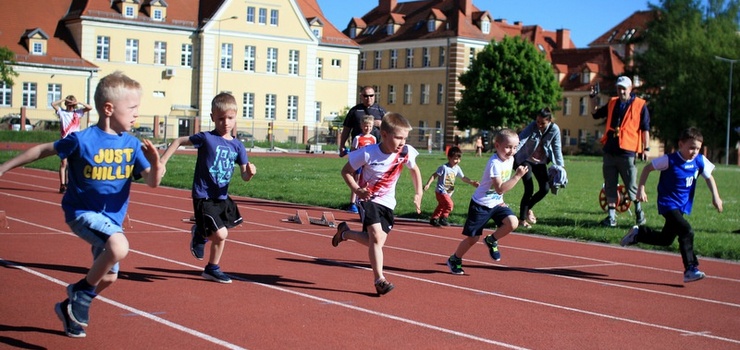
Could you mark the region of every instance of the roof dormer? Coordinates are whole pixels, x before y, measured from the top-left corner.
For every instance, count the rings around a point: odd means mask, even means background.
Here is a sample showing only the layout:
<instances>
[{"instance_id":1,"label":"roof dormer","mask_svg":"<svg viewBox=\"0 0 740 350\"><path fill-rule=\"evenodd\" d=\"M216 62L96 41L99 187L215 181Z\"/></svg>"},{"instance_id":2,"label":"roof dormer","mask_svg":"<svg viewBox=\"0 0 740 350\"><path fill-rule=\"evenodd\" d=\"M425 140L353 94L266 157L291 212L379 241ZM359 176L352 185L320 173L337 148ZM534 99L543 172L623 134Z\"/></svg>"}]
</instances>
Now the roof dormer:
<instances>
[{"instance_id":1,"label":"roof dormer","mask_svg":"<svg viewBox=\"0 0 740 350\"><path fill-rule=\"evenodd\" d=\"M348 32L348 36L352 39L355 39L367 26L365 22L360 18L354 17L350 22L348 28L349 28Z\"/></svg>"},{"instance_id":2,"label":"roof dormer","mask_svg":"<svg viewBox=\"0 0 740 350\"><path fill-rule=\"evenodd\" d=\"M427 31L432 32L436 31L442 24L446 19L446 17L442 11L436 8L432 8L427 18Z\"/></svg>"},{"instance_id":3,"label":"roof dormer","mask_svg":"<svg viewBox=\"0 0 740 350\"><path fill-rule=\"evenodd\" d=\"M405 22L403 15L394 13L390 14L387 21L386 22L386 33L387 35L391 35L395 34L398 30Z\"/></svg>"},{"instance_id":4,"label":"roof dormer","mask_svg":"<svg viewBox=\"0 0 740 350\"><path fill-rule=\"evenodd\" d=\"M493 19L487 10L481 12L477 12L473 14L473 19L476 26L480 29L483 34L490 34L491 30L491 23Z\"/></svg>"},{"instance_id":5,"label":"roof dormer","mask_svg":"<svg viewBox=\"0 0 740 350\"><path fill-rule=\"evenodd\" d=\"M317 38L321 38L323 35L323 27L324 25L322 21L317 17L307 18L310 29Z\"/></svg>"},{"instance_id":6,"label":"roof dormer","mask_svg":"<svg viewBox=\"0 0 740 350\"><path fill-rule=\"evenodd\" d=\"M115 2L114 6L123 16L125 18L137 18L140 7L141 0L114 0Z\"/></svg>"},{"instance_id":7,"label":"roof dormer","mask_svg":"<svg viewBox=\"0 0 740 350\"><path fill-rule=\"evenodd\" d=\"M145 13L154 21L164 21L167 16L167 9L168 5L165 0L149 0L147 4L144 7Z\"/></svg>"},{"instance_id":8,"label":"roof dormer","mask_svg":"<svg viewBox=\"0 0 740 350\"><path fill-rule=\"evenodd\" d=\"M29 54L41 56L46 55L47 51L47 45L49 36L40 28L29 30L24 33L22 38L26 45L29 52Z\"/></svg>"}]
</instances>

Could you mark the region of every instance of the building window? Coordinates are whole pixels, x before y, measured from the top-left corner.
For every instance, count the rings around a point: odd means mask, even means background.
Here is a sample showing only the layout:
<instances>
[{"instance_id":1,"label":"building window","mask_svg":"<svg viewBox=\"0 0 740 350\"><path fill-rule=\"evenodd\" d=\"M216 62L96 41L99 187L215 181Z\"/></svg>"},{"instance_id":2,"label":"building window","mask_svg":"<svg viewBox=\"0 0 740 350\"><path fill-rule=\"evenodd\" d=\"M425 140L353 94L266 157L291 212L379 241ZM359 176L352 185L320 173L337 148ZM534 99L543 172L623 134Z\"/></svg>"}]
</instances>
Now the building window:
<instances>
[{"instance_id":1,"label":"building window","mask_svg":"<svg viewBox=\"0 0 740 350\"><path fill-rule=\"evenodd\" d=\"M167 46L166 42L159 41L155 41L154 46L154 64L165 65L166 63L166 54Z\"/></svg>"},{"instance_id":2,"label":"building window","mask_svg":"<svg viewBox=\"0 0 740 350\"><path fill-rule=\"evenodd\" d=\"M469 51L469 63L468 67L471 67L475 59L476 53L474 48L470 48Z\"/></svg>"},{"instance_id":3,"label":"building window","mask_svg":"<svg viewBox=\"0 0 740 350\"><path fill-rule=\"evenodd\" d=\"M134 7L130 6L128 6L124 8L124 16L128 18L133 18L134 16Z\"/></svg>"},{"instance_id":4,"label":"building window","mask_svg":"<svg viewBox=\"0 0 740 350\"><path fill-rule=\"evenodd\" d=\"M487 19L483 19L481 22L481 30L483 34L489 34L490 32L490 21Z\"/></svg>"},{"instance_id":5,"label":"building window","mask_svg":"<svg viewBox=\"0 0 740 350\"><path fill-rule=\"evenodd\" d=\"M423 53L423 67L428 67L431 65L430 50L430 49L425 47L425 48L422 49Z\"/></svg>"},{"instance_id":6,"label":"building window","mask_svg":"<svg viewBox=\"0 0 740 350\"><path fill-rule=\"evenodd\" d=\"M246 20L247 23L255 23L255 7L249 6L251 7L247 7Z\"/></svg>"},{"instance_id":7,"label":"building window","mask_svg":"<svg viewBox=\"0 0 740 350\"><path fill-rule=\"evenodd\" d=\"M438 56L439 63L439 67L443 67L445 65L446 55L446 48L444 47L439 47L439 58Z\"/></svg>"},{"instance_id":8,"label":"building window","mask_svg":"<svg viewBox=\"0 0 740 350\"><path fill-rule=\"evenodd\" d=\"M570 115L571 103L570 98L567 98L567 97L563 99L563 115L565 116Z\"/></svg>"},{"instance_id":9,"label":"building window","mask_svg":"<svg viewBox=\"0 0 740 350\"><path fill-rule=\"evenodd\" d=\"M581 79L581 83L584 84L589 84L590 82L590 70L587 68L582 71Z\"/></svg>"},{"instance_id":10,"label":"building window","mask_svg":"<svg viewBox=\"0 0 740 350\"><path fill-rule=\"evenodd\" d=\"M166 97L166 92L164 91L153 91L153 95L151 95L155 98L162 98Z\"/></svg>"},{"instance_id":11,"label":"building window","mask_svg":"<svg viewBox=\"0 0 740 350\"><path fill-rule=\"evenodd\" d=\"M341 60L339 59L332 59L331 62L331 66L334 67L341 67Z\"/></svg>"},{"instance_id":12,"label":"building window","mask_svg":"<svg viewBox=\"0 0 740 350\"><path fill-rule=\"evenodd\" d=\"M429 18L427 21L427 31L431 33L432 32L434 32L436 28L435 19L433 18Z\"/></svg>"},{"instance_id":13,"label":"building window","mask_svg":"<svg viewBox=\"0 0 740 350\"><path fill-rule=\"evenodd\" d=\"M11 106L12 100L12 87L4 82L0 81L0 106Z\"/></svg>"},{"instance_id":14,"label":"building window","mask_svg":"<svg viewBox=\"0 0 740 350\"><path fill-rule=\"evenodd\" d=\"M378 50L379 51L375 51L374 68L376 70L377 70L381 69L382 61L382 51Z\"/></svg>"},{"instance_id":15,"label":"building window","mask_svg":"<svg viewBox=\"0 0 740 350\"><path fill-rule=\"evenodd\" d=\"M316 65L316 75L319 79L323 78L323 58L317 58Z\"/></svg>"},{"instance_id":16,"label":"building window","mask_svg":"<svg viewBox=\"0 0 740 350\"><path fill-rule=\"evenodd\" d=\"M413 54L414 50L412 48L408 48L407 50L406 48L406 68L412 68L413 66Z\"/></svg>"},{"instance_id":17,"label":"building window","mask_svg":"<svg viewBox=\"0 0 740 350\"><path fill-rule=\"evenodd\" d=\"M404 104L406 104L407 105L412 103L412 86L409 84L405 84L404 87Z\"/></svg>"},{"instance_id":18,"label":"building window","mask_svg":"<svg viewBox=\"0 0 740 350\"><path fill-rule=\"evenodd\" d=\"M35 108L37 104L37 83L32 83L24 82L22 88L22 107L28 107Z\"/></svg>"},{"instance_id":19,"label":"building window","mask_svg":"<svg viewBox=\"0 0 740 350\"><path fill-rule=\"evenodd\" d=\"M31 53L33 55L43 55L43 47L42 43L36 42L32 44Z\"/></svg>"},{"instance_id":20,"label":"building window","mask_svg":"<svg viewBox=\"0 0 740 350\"><path fill-rule=\"evenodd\" d=\"M181 66L190 67L192 67L192 54L193 56L192 48L192 44L182 44L181 47Z\"/></svg>"},{"instance_id":21,"label":"building window","mask_svg":"<svg viewBox=\"0 0 740 350\"><path fill-rule=\"evenodd\" d=\"M386 34L389 35L393 35L394 33L394 23L391 21L389 21L386 25Z\"/></svg>"},{"instance_id":22,"label":"building window","mask_svg":"<svg viewBox=\"0 0 740 350\"><path fill-rule=\"evenodd\" d=\"M360 55L360 59L359 66L358 70L365 70L366 68L366 52L361 52Z\"/></svg>"},{"instance_id":23,"label":"building window","mask_svg":"<svg viewBox=\"0 0 740 350\"><path fill-rule=\"evenodd\" d=\"M268 94L266 95L265 106L265 118L267 119L274 120L276 115L276 95L274 94Z\"/></svg>"},{"instance_id":24,"label":"building window","mask_svg":"<svg viewBox=\"0 0 740 350\"><path fill-rule=\"evenodd\" d=\"M161 21L164 19L163 12L161 9L156 9L153 11L152 18L156 21Z\"/></svg>"},{"instance_id":25,"label":"building window","mask_svg":"<svg viewBox=\"0 0 740 350\"><path fill-rule=\"evenodd\" d=\"M318 101L316 102L315 103L315 120L316 122L320 122L321 121L322 109L322 103Z\"/></svg>"},{"instance_id":26,"label":"building window","mask_svg":"<svg viewBox=\"0 0 740 350\"><path fill-rule=\"evenodd\" d=\"M397 49L391 49L390 52L390 64L389 68L392 69L396 69L397 67L398 57L398 53Z\"/></svg>"},{"instance_id":27,"label":"building window","mask_svg":"<svg viewBox=\"0 0 740 350\"><path fill-rule=\"evenodd\" d=\"M277 67L278 49L276 48L267 48L267 54L266 65L267 63L266 69L267 73L277 73Z\"/></svg>"},{"instance_id":28,"label":"building window","mask_svg":"<svg viewBox=\"0 0 740 350\"><path fill-rule=\"evenodd\" d=\"M275 9L272 9L270 13L270 25L276 26L278 25L279 11Z\"/></svg>"},{"instance_id":29,"label":"building window","mask_svg":"<svg viewBox=\"0 0 740 350\"><path fill-rule=\"evenodd\" d=\"M47 89L47 101L50 107L52 102L59 100L62 98L62 85L60 84L48 84Z\"/></svg>"},{"instance_id":30,"label":"building window","mask_svg":"<svg viewBox=\"0 0 740 350\"><path fill-rule=\"evenodd\" d=\"M126 58L126 63L137 63L138 61L138 51L139 41L136 39L127 39L126 42L126 53L125 60Z\"/></svg>"},{"instance_id":31,"label":"building window","mask_svg":"<svg viewBox=\"0 0 740 350\"><path fill-rule=\"evenodd\" d=\"M425 104L429 104L430 96L430 85L428 84L421 84L420 89L420 104L425 105Z\"/></svg>"},{"instance_id":32,"label":"building window","mask_svg":"<svg viewBox=\"0 0 740 350\"><path fill-rule=\"evenodd\" d=\"M106 36L98 36L96 46L96 59L108 61L110 56L110 37Z\"/></svg>"},{"instance_id":33,"label":"building window","mask_svg":"<svg viewBox=\"0 0 740 350\"><path fill-rule=\"evenodd\" d=\"M312 30L312 31L315 37L320 38L321 38L321 33L320 29L316 28L315 28L313 29Z\"/></svg>"},{"instance_id":34,"label":"building window","mask_svg":"<svg viewBox=\"0 0 740 350\"><path fill-rule=\"evenodd\" d=\"M579 115L583 116L587 114L588 108L588 97L581 97L580 100L579 111Z\"/></svg>"},{"instance_id":35,"label":"building window","mask_svg":"<svg viewBox=\"0 0 740 350\"><path fill-rule=\"evenodd\" d=\"M253 93L244 93L243 96L243 106L242 110L243 118L250 119L254 119L254 110L255 94Z\"/></svg>"},{"instance_id":36,"label":"building window","mask_svg":"<svg viewBox=\"0 0 740 350\"><path fill-rule=\"evenodd\" d=\"M298 100L298 96L290 95L288 97L287 120L297 121Z\"/></svg>"},{"instance_id":37,"label":"building window","mask_svg":"<svg viewBox=\"0 0 740 350\"><path fill-rule=\"evenodd\" d=\"M395 104L396 100L396 94L395 85L388 85L388 104Z\"/></svg>"},{"instance_id":38,"label":"building window","mask_svg":"<svg viewBox=\"0 0 740 350\"><path fill-rule=\"evenodd\" d=\"M258 21L259 19L259 24L266 24L267 10L266 8L260 8L259 10L259 14Z\"/></svg>"},{"instance_id":39,"label":"building window","mask_svg":"<svg viewBox=\"0 0 740 350\"><path fill-rule=\"evenodd\" d=\"M437 86L437 104L439 105L443 104L444 92L444 85L440 83Z\"/></svg>"},{"instance_id":40,"label":"building window","mask_svg":"<svg viewBox=\"0 0 740 350\"><path fill-rule=\"evenodd\" d=\"M299 73L299 51L297 50L290 50L289 53L289 67L288 71L289 75L298 75Z\"/></svg>"},{"instance_id":41,"label":"building window","mask_svg":"<svg viewBox=\"0 0 740 350\"><path fill-rule=\"evenodd\" d=\"M232 70L233 50L233 44L229 43L221 43L221 54L220 65L221 69L228 70Z\"/></svg>"},{"instance_id":42,"label":"building window","mask_svg":"<svg viewBox=\"0 0 740 350\"><path fill-rule=\"evenodd\" d=\"M256 47L254 46L245 46L244 61L244 70L250 72L255 72L256 49Z\"/></svg>"}]
</instances>

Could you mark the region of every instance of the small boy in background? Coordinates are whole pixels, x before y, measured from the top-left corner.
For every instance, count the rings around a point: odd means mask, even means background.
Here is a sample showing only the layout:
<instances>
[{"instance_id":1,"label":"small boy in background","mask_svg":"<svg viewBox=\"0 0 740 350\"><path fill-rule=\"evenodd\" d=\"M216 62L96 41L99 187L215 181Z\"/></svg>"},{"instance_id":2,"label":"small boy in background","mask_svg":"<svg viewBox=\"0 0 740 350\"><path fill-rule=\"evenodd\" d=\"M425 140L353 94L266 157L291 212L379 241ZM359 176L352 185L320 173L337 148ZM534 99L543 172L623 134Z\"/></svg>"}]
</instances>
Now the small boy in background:
<instances>
[{"instance_id":1,"label":"small boy in background","mask_svg":"<svg viewBox=\"0 0 740 350\"><path fill-rule=\"evenodd\" d=\"M344 240L351 239L368 247L369 260L374 276L374 284L378 295L383 295L391 291L395 286L383 276L383 246L394 224L395 188L404 166L409 169L415 191L414 202L417 213L421 213L422 187L421 173L416 163L418 151L410 145L405 145L408 134L412 128L408 120L397 113L386 113L381 122L381 143L367 146L349 154L347 163L341 171L342 176L352 192L356 193L359 199L361 217L363 225L362 231L352 231L346 222L339 223L331 244L336 247ZM362 168L359 182L355 180L355 171Z\"/></svg>"},{"instance_id":2,"label":"small boy in background","mask_svg":"<svg viewBox=\"0 0 740 350\"><path fill-rule=\"evenodd\" d=\"M688 221L684 218L684 214L689 215L692 208L697 179L700 174L705 180L712 195L712 203L720 214L723 210L723 203L719 195L714 178L711 174L715 167L710 161L700 154L703 141L703 136L697 128L688 128L682 132L678 144L678 151L654 159L644 167L640 177L637 193L637 199L641 202L647 202L647 196L645 190L645 185L650 173L655 169L661 172L659 177L657 202L659 214L665 218L665 223L661 231L653 230L646 226L634 226L622 239L619 245L626 246L641 243L662 246L670 246L677 237L684 267L684 283L700 280L705 277L704 273L698 269L699 263L693 249L694 237L694 232Z\"/></svg>"},{"instance_id":3,"label":"small boy in background","mask_svg":"<svg viewBox=\"0 0 740 350\"><path fill-rule=\"evenodd\" d=\"M365 115L362 120L362 132L353 138L351 147L351 151L354 151L360 148L377 143L377 139L372 133L374 125L374 117L370 115ZM358 213L357 198L356 194L352 191L350 198L349 212ZM359 180L359 175L362 169L358 169L355 176L355 181Z\"/></svg>"},{"instance_id":4,"label":"small boy in background","mask_svg":"<svg viewBox=\"0 0 740 350\"><path fill-rule=\"evenodd\" d=\"M158 186L165 171L156 149L149 140L140 141L128 133L137 118L142 92L141 84L118 71L101 78L96 88L94 98L99 117L98 124L54 142L34 146L16 157L0 165L0 175L14 168L55 154L64 159L68 159L69 173L69 190L65 192L62 202L65 220L74 234L92 245L93 263L86 276L76 283L68 285L66 290L68 298L55 305L55 312L62 322L65 334L70 337L79 338L87 336L84 327L88 327L90 305L95 297L117 280L120 261L129 253L129 243L123 232L122 224L127 212L131 183L135 179L143 178L148 186L154 188Z\"/></svg>"},{"instance_id":5,"label":"small boy in background","mask_svg":"<svg viewBox=\"0 0 740 350\"><path fill-rule=\"evenodd\" d=\"M519 223L516 214L503 202L503 195L514 187L519 180L528 172L527 166L519 166L512 177L512 171L515 152L519 142L518 136L512 129L502 129L496 136L494 141L495 153L489 158L480 182L470 201L468 215L462 233L466 238L461 241L455 253L448 258L447 265L453 274L464 274L462 267L462 257L481 238L485 224L492 218L497 227L495 231L484 239L493 260L498 261L502 258L498 248L498 240L505 236L517 228Z\"/></svg>"},{"instance_id":6,"label":"small boy in background","mask_svg":"<svg viewBox=\"0 0 740 350\"><path fill-rule=\"evenodd\" d=\"M243 220L238 208L228 195L228 189L235 163L239 165L242 181L250 181L256 172L256 167L248 161L246 149L240 141L231 135L236 123L237 105L234 97L227 93L221 93L213 98L211 108L211 119L215 125L215 129L208 132L202 132L189 136L184 136L174 140L163 155L161 161L164 165L181 145L192 145L198 150L194 174L192 190L195 223L191 230L190 251L196 259L203 260L206 241L211 240L208 263L200 276L212 281L222 283L232 283L231 278L221 271L219 264L224 251L228 230L240 224Z\"/></svg>"},{"instance_id":7,"label":"small boy in background","mask_svg":"<svg viewBox=\"0 0 740 350\"><path fill-rule=\"evenodd\" d=\"M435 173L432 174L424 187L424 191L428 190L433 181L437 179L437 185L435 191L436 199L438 204L434 211L430 220L430 224L435 227L444 226L449 226L448 217L454 207L454 203L451 198L455 188L454 186L456 178L459 177L464 182L477 187L479 186L479 182L472 180L465 176L459 164L461 160L462 152L458 146L453 146L448 149L447 156L448 162L439 166Z\"/></svg>"}]
</instances>

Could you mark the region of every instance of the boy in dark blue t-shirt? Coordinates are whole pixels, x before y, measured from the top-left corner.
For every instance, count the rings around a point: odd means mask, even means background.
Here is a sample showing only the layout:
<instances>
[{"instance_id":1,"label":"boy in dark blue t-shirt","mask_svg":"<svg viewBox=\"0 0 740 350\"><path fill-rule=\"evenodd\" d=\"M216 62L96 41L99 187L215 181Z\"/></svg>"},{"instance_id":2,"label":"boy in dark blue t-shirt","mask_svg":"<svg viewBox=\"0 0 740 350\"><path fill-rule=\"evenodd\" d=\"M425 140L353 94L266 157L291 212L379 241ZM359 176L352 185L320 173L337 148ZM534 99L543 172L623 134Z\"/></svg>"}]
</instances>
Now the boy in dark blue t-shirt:
<instances>
[{"instance_id":1,"label":"boy in dark blue t-shirt","mask_svg":"<svg viewBox=\"0 0 740 350\"><path fill-rule=\"evenodd\" d=\"M243 220L236 205L228 195L228 188L235 165L239 163L242 180L249 181L256 172L256 167L248 159L245 147L238 139L232 137L232 132L236 125L237 104L235 98L227 93L220 93L212 99L211 118L215 125L215 129L208 132L202 132L189 136L184 136L174 140L162 156L161 161L164 165L181 145L193 145L198 151L193 181L192 194L195 220L196 224L192 226L190 249L193 256L201 261L204 257L205 242L210 239L211 245L208 263L202 274L204 278L221 283L231 283L231 278L220 270L219 263L222 256L229 228L239 225Z\"/></svg>"}]
</instances>

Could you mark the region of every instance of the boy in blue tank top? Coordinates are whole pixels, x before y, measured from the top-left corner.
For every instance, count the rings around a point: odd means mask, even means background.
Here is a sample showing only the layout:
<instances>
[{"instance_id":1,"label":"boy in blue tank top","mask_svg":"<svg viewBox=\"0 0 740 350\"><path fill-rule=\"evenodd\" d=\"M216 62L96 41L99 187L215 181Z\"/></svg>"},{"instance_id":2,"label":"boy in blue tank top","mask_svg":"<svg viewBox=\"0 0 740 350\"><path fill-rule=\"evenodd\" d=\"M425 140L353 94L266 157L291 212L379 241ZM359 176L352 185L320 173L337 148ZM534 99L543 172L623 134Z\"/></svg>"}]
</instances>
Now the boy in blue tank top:
<instances>
[{"instance_id":1,"label":"boy in blue tank top","mask_svg":"<svg viewBox=\"0 0 740 350\"><path fill-rule=\"evenodd\" d=\"M213 98L211 105L211 119L215 125L215 130L200 133L175 139L162 156L162 161L164 165L181 145L193 145L198 151L193 180L192 193L195 223L191 229L190 252L197 260L204 260L205 243L210 239L211 243L208 262L201 276L212 281L222 283L232 283L231 278L220 270L219 266L229 229L241 224L243 220L236 205L228 195L228 188L236 164L238 163L242 181L249 181L256 172L256 167L248 159L245 147L237 138L231 136L236 125L237 105L234 97L227 93L221 93Z\"/></svg>"},{"instance_id":2,"label":"boy in blue tank top","mask_svg":"<svg viewBox=\"0 0 740 350\"><path fill-rule=\"evenodd\" d=\"M620 245L625 246L641 243L662 246L670 246L677 236L684 267L684 283L703 279L706 275L698 269L699 263L693 249L694 232L691 226L684 216L690 214L692 208L697 179L700 174L705 180L712 195L712 202L715 208L721 213L723 209L721 200L714 179L711 174L715 166L700 153L703 140L701 132L695 128L688 128L682 132L678 144L679 148L678 152L667 154L653 160L642 171L639 183L637 196L639 201L646 202L645 184L649 175L654 169L661 172L658 184L658 196L657 203L659 212L666 220L662 231L657 231L645 226L635 226L622 238Z\"/></svg>"},{"instance_id":3,"label":"boy in blue tank top","mask_svg":"<svg viewBox=\"0 0 740 350\"><path fill-rule=\"evenodd\" d=\"M56 154L63 159L67 159L69 168L68 189L63 196L62 203L65 220L75 234L92 245L94 261L86 276L77 283L68 285L67 290L68 299L55 305L55 311L62 322L66 336L78 338L87 336L84 329L89 323L89 307L94 298L117 279L119 263L128 253L129 244L123 232L122 224L127 211L131 183L133 179L143 178L147 185L153 188L158 186L165 171L155 147L147 140L140 141L128 133L138 117L142 89L140 84L120 72L115 72L101 79L96 89L94 99L99 118L98 124L54 142L37 145L0 166L0 175L9 170L36 160Z\"/></svg>"}]
</instances>

